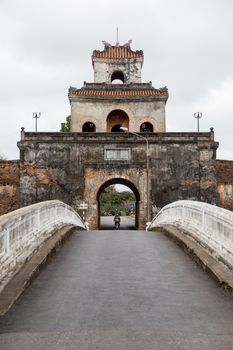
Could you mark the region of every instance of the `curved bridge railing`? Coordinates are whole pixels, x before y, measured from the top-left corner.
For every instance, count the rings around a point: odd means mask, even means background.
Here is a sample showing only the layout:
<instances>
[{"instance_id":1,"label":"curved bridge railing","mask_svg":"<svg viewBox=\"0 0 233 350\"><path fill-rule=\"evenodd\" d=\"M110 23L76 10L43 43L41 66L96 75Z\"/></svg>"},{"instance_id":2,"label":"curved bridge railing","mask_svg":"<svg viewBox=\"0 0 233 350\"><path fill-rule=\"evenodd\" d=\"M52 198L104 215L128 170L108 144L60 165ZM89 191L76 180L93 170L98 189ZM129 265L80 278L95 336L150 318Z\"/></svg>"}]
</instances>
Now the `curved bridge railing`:
<instances>
[{"instance_id":1,"label":"curved bridge railing","mask_svg":"<svg viewBox=\"0 0 233 350\"><path fill-rule=\"evenodd\" d=\"M58 229L68 225L78 226L81 229L86 230L87 228L85 224L80 217L71 207L60 201L56 200L42 202L26 207L14 211L1 216L0 217L0 262L1 266L0 273L0 289L5 280L8 280L12 275L33 253L40 245Z\"/></svg>"},{"instance_id":2,"label":"curved bridge railing","mask_svg":"<svg viewBox=\"0 0 233 350\"><path fill-rule=\"evenodd\" d=\"M147 229L150 230L154 230L159 227L166 228L166 225L171 225L179 228L191 236L203 246L210 250L216 257L219 261L219 258L230 267L233 268L233 212L206 203L193 201L184 200L174 202L164 207L151 222Z\"/></svg>"}]
</instances>

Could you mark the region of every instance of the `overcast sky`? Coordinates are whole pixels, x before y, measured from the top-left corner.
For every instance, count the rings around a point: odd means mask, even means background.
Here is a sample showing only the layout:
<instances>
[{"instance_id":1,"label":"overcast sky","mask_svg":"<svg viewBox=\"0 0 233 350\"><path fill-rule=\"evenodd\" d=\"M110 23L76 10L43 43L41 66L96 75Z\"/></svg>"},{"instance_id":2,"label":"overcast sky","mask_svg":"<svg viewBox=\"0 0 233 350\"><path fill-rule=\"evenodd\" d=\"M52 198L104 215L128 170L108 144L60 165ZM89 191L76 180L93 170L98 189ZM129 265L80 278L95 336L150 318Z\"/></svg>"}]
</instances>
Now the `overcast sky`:
<instances>
[{"instance_id":1,"label":"overcast sky","mask_svg":"<svg viewBox=\"0 0 233 350\"><path fill-rule=\"evenodd\" d=\"M218 159L233 159L233 38L233 0L120 0L116 1L108 0L0 0L0 119L1 123L0 134L0 152L10 159L19 159L19 154L16 143L19 139L21 125L28 131L34 131L35 125L32 112L41 112L41 117L38 123L38 131L59 131L61 123L71 111L67 95L69 86L82 87L83 81L92 82L94 77L91 62L91 54L94 49L103 50L102 39L115 45L116 39L116 28L118 25L120 45L133 39L131 47L134 50L143 49L145 58L142 74L143 82L151 81L156 88L167 86L170 92L166 111L167 119L167 131L196 131L196 121L193 116L195 112L201 111L203 115L200 125L201 131L209 131L209 127L214 127L216 139L220 144L217 154Z\"/></svg>"}]
</instances>

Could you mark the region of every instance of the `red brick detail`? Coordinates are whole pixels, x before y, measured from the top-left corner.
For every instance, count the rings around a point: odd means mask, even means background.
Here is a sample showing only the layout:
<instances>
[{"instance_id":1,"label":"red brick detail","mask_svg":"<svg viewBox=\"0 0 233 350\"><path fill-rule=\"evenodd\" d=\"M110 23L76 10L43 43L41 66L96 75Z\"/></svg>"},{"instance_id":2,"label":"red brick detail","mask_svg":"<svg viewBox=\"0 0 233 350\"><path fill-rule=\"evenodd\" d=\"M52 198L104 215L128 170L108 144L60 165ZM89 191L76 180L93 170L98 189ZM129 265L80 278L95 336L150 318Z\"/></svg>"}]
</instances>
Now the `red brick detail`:
<instances>
[{"instance_id":1,"label":"red brick detail","mask_svg":"<svg viewBox=\"0 0 233 350\"><path fill-rule=\"evenodd\" d=\"M223 160L216 160L215 163L216 178L217 178L218 191L220 198L220 205L224 208L233 211L233 161Z\"/></svg>"},{"instance_id":2,"label":"red brick detail","mask_svg":"<svg viewBox=\"0 0 233 350\"><path fill-rule=\"evenodd\" d=\"M11 211L19 208L19 184L20 176L19 165L19 161L0 161L0 216Z\"/></svg>"}]
</instances>

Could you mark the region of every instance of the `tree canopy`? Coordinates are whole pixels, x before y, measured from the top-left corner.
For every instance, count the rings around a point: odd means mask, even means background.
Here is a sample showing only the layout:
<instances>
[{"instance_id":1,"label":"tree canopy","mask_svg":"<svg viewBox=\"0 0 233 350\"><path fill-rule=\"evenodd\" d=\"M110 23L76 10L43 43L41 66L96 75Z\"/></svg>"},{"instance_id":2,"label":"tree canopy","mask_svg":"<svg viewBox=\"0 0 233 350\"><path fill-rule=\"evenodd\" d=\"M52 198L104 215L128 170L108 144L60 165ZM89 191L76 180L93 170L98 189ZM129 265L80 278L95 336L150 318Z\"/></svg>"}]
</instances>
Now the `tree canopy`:
<instances>
[{"instance_id":1,"label":"tree canopy","mask_svg":"<svg viewBox=\"0 0 233 350\"><path fill-rule=\"evenodd\" d=\"M61 123L61 127L60 132L70 132L71 130L71 117L70 115L66 117L66 122Z\"/></svg>"},{"instance_id":2,"label":"tree canopy","mask_svg":"<svg viewBox=\"0 0 233 350\"><path fill-rule=\"evenodd\" d=\"M135 203L135 198L134 194L130 191L124 191L120 192L116 190L114 185L108 187L104 190L103 191L100 196L100 214L103 215L114 215L117 213L124 216L125 215L129 215L130 213L130 205L131 203Z\"/></svg>"}]
</instances>

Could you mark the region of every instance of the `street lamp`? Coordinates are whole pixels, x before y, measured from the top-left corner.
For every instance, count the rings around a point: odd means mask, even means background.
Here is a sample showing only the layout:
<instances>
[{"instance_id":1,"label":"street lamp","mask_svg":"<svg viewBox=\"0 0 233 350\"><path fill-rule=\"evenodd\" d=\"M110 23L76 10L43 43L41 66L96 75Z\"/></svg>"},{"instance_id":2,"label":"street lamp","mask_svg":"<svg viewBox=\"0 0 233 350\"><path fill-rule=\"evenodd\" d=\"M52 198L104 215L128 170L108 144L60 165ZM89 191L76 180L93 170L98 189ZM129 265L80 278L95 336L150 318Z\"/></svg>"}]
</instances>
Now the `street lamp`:
<instances>
[{"instance_id":1,"label":"street lamp","mask_svg":"<svg viewBox=\"0 0 233 350\"><path fill-rule=\"evenodd\" d=\"M148 139L140 134L128 130L128 128L124 127L120 127L120 130L124 131L122 132L127 132L136 136L139 138L143 139L146 143L146 160L147 178L147 222L150 222L150 205L149 207L150 200L149 195L150 191L149 184L149 144Z\"/></svg>"},{"instance_id":2,"label":"street lamp","mask_svg":"<svg viewBox=\"0 0 233 350\"><path fill-rule=\"evenodd\" d=\"M194 118L198 119L197 120L197 130L199 133L199 121L202 117L202 113L200 112L196 112L198 113L194 113Z\"/></svg>"},{"instance_id":3,"label":"street lamp","mask_svg":"<svg viewBox=\"0 0 233 350\"><path fill-rule=\"evenodd\" d=\"M201 176L200 159L200 149L198 146L199 152L198 168L199 180L198 178L199 183L198 194L198 199L200 202L201 198ZM202 117L202 113L200 112L196 112L198 113L194 113L194 118L197 119L197 131L199 134L199 121Z\"/></svg>"},{"instance_id":4,"label":"street lamp","mask_svg":"<svg viewBox=\"0 0 233 350\"><path fill-rule=\"evenodd\" d=\"M37 112L33 112L33 117L35 120L35 130L37 133L37 121L40 117L41 116L41 112L40 111L37 115Z\"/></svg>"}]
</instances>

